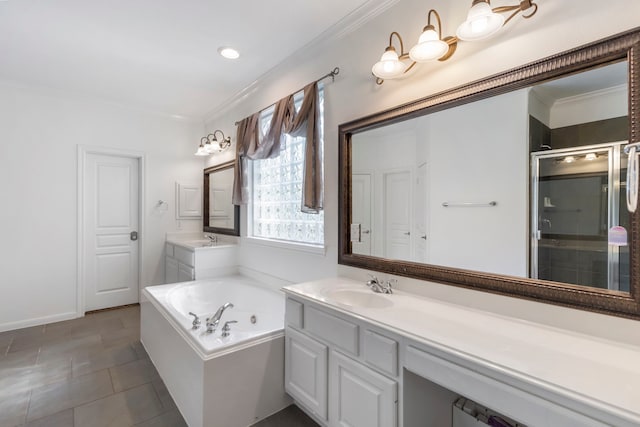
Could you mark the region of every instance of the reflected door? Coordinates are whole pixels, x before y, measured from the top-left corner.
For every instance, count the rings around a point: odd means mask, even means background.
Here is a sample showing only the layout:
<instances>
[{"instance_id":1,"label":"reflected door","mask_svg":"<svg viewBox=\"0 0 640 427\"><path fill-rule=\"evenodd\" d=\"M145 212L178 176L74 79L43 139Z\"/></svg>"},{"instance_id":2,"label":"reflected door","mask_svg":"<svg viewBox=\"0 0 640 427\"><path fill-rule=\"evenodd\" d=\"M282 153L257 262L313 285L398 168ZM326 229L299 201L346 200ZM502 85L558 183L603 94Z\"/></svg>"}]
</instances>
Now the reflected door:
<instances>
[{"instance_id":1,"label":"reflected door","mask_svg":"<svg viewBox=\"0 0 640 427\"><path fill-rule=\"evenodd\" d=\"M411 247L410 243L411 231L411 186L410 171L403 171L389 172L383 174L384 191L383 195L384 219L384 256L391 259L411 260Z\"/></svg>"},{"instance_id":2,"label":"reflected door","mask_svg":"<svg viewBox=\"0 0 640 427\"><path fill-rule=\"evenodd\" d=\"M372 215L371 194L371 174L352 174L352 222L355 224L360 224L360 241L352 241L352 252L356 254L367 255L371 255L371 239L372 235L371 220Z\"/></svg>"},{"instance_id":3,"label":"reflected door","mask_svg":"<svg viewBox=\"0 0 640 427\"><path fill-rule=\"evenodd\" d=\"M545 151L532 154L532 246L531 276L535 278L614 290L629 290L628 263L628 252L625 240L608 239L611 228L621 226L628 230L628 215L626 209L620 209L621 168L620 157L620 143L567 149Z\"/></svg>"},{"instance_id":4,"label":"reflected door","mask_svg":"<svg viewBox=\"0 0 640 427\"><path fill-rule=\"evenodd\" d=\"M428 211L427 200L429 200L429 196L427 188L427 164L425 163L417 168L416 178L415 199L415 228L416 232L413 237L415 244L415 252L414 261L424 263L428 263L428 237L427 233L428 215Z\"/></svg>"}]
</instances>

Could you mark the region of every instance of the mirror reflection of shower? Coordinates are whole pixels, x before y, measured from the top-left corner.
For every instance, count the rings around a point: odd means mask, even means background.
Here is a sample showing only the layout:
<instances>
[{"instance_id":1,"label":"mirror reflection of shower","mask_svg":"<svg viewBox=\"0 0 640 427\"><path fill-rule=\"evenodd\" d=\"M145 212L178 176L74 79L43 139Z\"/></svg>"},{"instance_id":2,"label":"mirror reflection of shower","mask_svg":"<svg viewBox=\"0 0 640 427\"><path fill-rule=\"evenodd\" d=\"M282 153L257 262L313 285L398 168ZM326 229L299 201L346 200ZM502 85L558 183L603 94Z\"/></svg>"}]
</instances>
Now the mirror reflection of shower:
<instances>
[{"instance_id":1,"label":"mirror reflection of shower","mask_svg":"<svg viewBox=\"0 0 640 427\"><path fill-rule=\"evenodd\" d=\"M629 254L626 238L610 239L610 235L620 229L629 230L629 216L625 206L624 189L624 178L626 166L626 156L621 156L621 147L625 142L620 142L575 148L551 150L532 153L532 217L531 276L535 278L609 289L627 291L629 287Z\"/></svg>"},{"instance_id":2,"label":"mirror reflection of shower","mask_svg":"<svg viewBox=\"0 0 640 427\"><path fill-rule=\"evenodd\" d=\"M629 257L628 236L630 217L626 204L626 173L628 156L623 153L628 137L627 85L623 84L626 68L623 62L611 66L596 68L583 73L536 86L531 90L529 100L529 121L531 180L530 214L531 234L529 273L533 278L629 292Z\"/></svg>"}]
</instances>

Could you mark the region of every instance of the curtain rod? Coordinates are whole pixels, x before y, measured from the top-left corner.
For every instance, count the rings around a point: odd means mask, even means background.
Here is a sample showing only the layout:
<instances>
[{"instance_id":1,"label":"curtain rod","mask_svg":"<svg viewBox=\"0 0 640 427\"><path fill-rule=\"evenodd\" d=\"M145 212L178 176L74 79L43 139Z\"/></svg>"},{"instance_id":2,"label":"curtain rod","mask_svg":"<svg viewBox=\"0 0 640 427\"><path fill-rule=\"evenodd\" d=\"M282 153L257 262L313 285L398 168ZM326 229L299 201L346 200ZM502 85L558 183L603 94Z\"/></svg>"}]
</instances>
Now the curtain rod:
<instances>
[{"instance_id":1,"label":"curtain rod","mask_svg":"<svg viewBox=\"0 0 640 427\"><path fill-rule=\"evenodd\" d=\"M339 67L335 67L333 70L319 78L319 79L315 80L315 84L325 79L330 77L332 78L332 82L335 81L335 76L339 74L340 70ZM273 105L275 105L275 103L267 107L260 110L259 109L260 112L265 110ZM304 87L302 88L297 90L292 93L296 93L304 89ZM236 127L240 122L241 121L237 121L234 123Z\"/></svg>"}]
</instances>

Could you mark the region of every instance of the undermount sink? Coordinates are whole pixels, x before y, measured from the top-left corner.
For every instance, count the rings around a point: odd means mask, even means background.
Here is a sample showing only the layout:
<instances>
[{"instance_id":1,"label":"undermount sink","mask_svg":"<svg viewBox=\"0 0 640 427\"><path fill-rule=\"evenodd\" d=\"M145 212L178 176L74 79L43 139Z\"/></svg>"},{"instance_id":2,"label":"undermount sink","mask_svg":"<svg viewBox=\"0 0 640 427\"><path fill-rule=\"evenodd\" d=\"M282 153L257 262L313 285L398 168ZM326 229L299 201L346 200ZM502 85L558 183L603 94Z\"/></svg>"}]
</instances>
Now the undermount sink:
<instances>
[{"instance_id":1,"label":"undermount sink","mask_svg":"<svg viewBox=\"0 0 640 427\"><path fill-rule=\"evenodd\" d=\"M370 308L384 308L391 307L393 303L390 297L377 294L367 290L360 291L356 290L346 290L341 290L331 291L327 293L327 297L339 304L355 307Z\"/></svg>"}]
</instances>

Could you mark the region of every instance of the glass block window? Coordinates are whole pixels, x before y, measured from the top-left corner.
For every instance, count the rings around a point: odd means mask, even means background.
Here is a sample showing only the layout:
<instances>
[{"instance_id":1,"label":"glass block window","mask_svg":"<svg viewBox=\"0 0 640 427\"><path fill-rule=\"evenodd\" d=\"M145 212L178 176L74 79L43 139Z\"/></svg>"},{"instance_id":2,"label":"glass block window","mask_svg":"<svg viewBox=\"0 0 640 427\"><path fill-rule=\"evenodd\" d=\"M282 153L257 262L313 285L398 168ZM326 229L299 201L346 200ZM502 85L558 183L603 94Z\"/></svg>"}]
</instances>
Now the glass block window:
<instances>
[{"instance_id":1,"label":"glass block window","mask_svg":"<svg viewBox=\"0 0 640 427\"><path fill-rule=\"evenodd\" d=\"M291 137L286 135L280 154L277 158L251 161L251 178L250 182L251 200L249 204L249 231L251 236L265 239L316 245L320 246L324 244L324 211L316 214L301 213L305 141L306 137ZM263 135L270 122L273 109L267 109L261 114L260 123ZM320 129L324 129L323 108L323 91L320 87L319 92L320 118ZM296 109L300 108L302 100L302 92L296 95Z\"/></svg>"}]
</instances>

